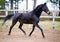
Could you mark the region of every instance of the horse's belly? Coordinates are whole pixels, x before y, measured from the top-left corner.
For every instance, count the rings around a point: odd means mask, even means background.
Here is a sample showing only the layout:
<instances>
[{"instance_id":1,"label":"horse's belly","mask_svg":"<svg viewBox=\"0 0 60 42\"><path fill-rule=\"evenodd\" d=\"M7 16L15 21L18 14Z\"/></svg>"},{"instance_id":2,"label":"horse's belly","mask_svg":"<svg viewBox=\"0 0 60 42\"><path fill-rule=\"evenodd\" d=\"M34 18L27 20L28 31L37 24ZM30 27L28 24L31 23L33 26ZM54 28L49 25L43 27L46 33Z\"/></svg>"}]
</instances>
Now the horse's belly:
<instances>
[{"instance_id":1,"label":"horse's belly","mask_svg":"<svg viewBox=\"0 0 60 42\"><path fill-rule=\"evenodd\" d=\"M33 24L33 21L31 20L25 20L27 19L20 21L23 22L25 24Z\"/></svg>"},{"instance_id":2,"label":"horse's belly","mask_svg":"<svg viewBox=\"0 0 60 42\"><path fill-rule=\"evenodd\" d=\"M33 24L33 22L31 21L23 21L23 23L28 24Z\"/></svg>"},{"instance_id":3,"label":"horse's belly","mask_svg":"<svg viewBox=\"0 0 60 42\"><path fill-rule=\"evenodd\" d=\"M34 24L31 22L24 22L24 24Z\"/></svg>"},{"instance_id":4,"label":"horse's belly","mask_svg":"<svg viewBox=\"0 0 60 42\"><path fill-rule=\"evenodd\" d=\"M20 21L21 22L25 24L33 24L34 20L30 17L26 17L19 19Z\"/></svg>"}]
</instances>

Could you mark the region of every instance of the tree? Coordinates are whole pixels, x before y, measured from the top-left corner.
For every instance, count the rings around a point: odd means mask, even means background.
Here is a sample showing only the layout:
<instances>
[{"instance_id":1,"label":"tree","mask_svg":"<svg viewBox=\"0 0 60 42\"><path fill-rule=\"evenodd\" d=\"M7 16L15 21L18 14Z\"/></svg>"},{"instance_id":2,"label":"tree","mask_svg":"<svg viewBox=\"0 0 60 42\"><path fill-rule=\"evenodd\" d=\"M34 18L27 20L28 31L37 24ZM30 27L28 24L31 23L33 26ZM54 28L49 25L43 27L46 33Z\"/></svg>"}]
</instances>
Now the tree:
<instances>
[{"instance_id":1,"label":"tree","mask_svg":"<svg viewBox=\"0 0 60 42\"><path fill-rule=\"evenodd\" d=\"M18 9L18 2L21 1L25 1L23 0L14 0L15 2L15 9Z\"/></svg>"},{"instance_id":2,"label":"tree","mask_svg":"<svg viewBox=\"0 0 60 42\"><path fill-rule=\"evenodd\" d=\"M59 9L60 11L60 0L59 1ZM60 16L60 12L59 11L59 16Z\"/></svg>"},{"instance_id":3,"label":"tree","mask_svg":"<svg viewBox=\"0 0 60 42\"><path fill-rule=\"evenodd\" d=\"M13 0L10 0L11 4L11 9L13 9Z\"/></svg>"},{"instance_id":4,"label":"tree","mask_svg":"<svg viewBox=\"0 0 60 42\"><path fill-rule=\"evenodd\" d=\"M49 0L54 4L59 8L59 9L60 11L60 3L59 3L60 1L60 0ZM60 12L59 11L59 16L60 16ZM59 5L59 7L57 5L58 3ZM55 8L55 7L54 6L54 8Z\"/></svg>"},{"instance_id":5,"label":"tree","mask_svg":"<svg viewBox=\"0 0 60 42\"><path fill-rule=\"evenodd\" d=\"M18 9L18 1L20 0L14 0L15 2L15 9Z\"/></svg>"},{"instance_id":6,"label":"tree","mask_svg":"<svg viewBox=\"0 0 60 42\"><path fill-rule=\"evenodd\" d=\"M58 4L58 1L60 0L50 0L52 3L57 4Z\"/></svg>"},{"instance_id":7,"label":"tree","mask_svg":"<svg viewBox=\"0 0 60 42\"><path fill-rule=\"evenodd\" d=\"M55 4L54 9L56 7L60 7L56 4L59 4L59 0L50 0L51 4L52 2L54 6Z\"/></svg>"},{"instance_id":8,"label":"tree","mask_svg":"<svg viewBox=\"0 0 60 42\"><path fill-rule=\"evenodd\" d=\"M0 0L0 9L5 9L5 0Z\"/></svg>"},{"instance_id":9,"label":"tree","mask_svg":"<svg viewBox=\"0 0 60 42\"><path fill-rule=\"evenodd\" d=\"M26 10L28 10L28 0L26 0Z\"/></svg>"},{"instance_id":10,"label":"tree","mask_svg":"<svg viewBox=\"0 0 60 42\"><path fill-rule=\"evenodd\" d=\"M36 5L36 1L38 0L34 0L33 10L34 9Z\"/></svg>"}]
</instances>

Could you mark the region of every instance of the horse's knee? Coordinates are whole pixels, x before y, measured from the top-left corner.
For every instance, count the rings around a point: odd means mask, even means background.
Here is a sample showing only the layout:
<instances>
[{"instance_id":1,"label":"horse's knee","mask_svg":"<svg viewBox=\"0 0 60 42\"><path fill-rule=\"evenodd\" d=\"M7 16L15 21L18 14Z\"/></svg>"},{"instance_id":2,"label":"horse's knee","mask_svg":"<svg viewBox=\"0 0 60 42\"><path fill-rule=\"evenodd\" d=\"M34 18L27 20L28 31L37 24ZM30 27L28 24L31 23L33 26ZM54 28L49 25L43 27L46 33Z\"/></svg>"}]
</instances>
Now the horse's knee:
<instances>
[{"instance_id":1,"label":"horse's knee","mask_svg":"<svg viewBox=\"0 0 60 42\"><path fill-rule=\"evenodd\" d=\"M20 23L19 28L21 28L23 24L21 24Z\"/></svg>"}]
</instances>

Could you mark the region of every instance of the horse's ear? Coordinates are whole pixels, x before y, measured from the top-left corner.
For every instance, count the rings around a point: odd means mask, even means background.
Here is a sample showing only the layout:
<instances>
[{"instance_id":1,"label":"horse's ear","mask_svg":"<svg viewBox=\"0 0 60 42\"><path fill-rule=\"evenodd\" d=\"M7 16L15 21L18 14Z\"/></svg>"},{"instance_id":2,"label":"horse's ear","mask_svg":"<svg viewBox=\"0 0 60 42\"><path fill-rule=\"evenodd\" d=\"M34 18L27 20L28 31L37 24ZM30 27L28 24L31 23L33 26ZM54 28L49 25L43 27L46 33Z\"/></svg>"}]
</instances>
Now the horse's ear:
<instances>
[{"instance_id":1,"label":"horse's ear","mask_svg":"<svg viewBox=\"0 0 60 42\"><path fill-rule=\"evenodd\" d=\"M46 3L43 4L46 5Z\"/></svg>"}]
</instances>

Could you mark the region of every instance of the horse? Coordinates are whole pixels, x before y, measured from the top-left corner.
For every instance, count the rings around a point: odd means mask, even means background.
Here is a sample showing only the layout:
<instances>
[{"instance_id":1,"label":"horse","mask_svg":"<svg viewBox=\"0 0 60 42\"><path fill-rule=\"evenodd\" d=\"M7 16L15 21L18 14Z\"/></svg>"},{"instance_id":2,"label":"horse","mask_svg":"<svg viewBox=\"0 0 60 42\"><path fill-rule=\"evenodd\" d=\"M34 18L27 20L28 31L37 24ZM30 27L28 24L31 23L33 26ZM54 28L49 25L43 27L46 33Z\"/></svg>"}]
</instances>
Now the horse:
<instances>
[{"instance_id":1,"label":"horse","mask_svg":"<svg viewBox=\"0 0 60 42\"><path fill-rule=\"evenodd\" d=\"M35 27L39 28L44 39L45 36L42 28L38 25L40 18L39 18L41 15L42 11L43 11L49 15L50 13L50 12L46 4L46 3L42 4L41 4L36 7L36 8L31 11L27 13L18 13L7 15L4 19L3 25L9 18L12 18L12 23L10 27L8 35L12 34L11 33L11 31L15 24L18 22L20 23L19 28L26 36L26 32L22 29L23 24L33 24L33 26L32 30L29 35L30 37L31 35L35 29Z\"/></svg>"}]
</instances>

